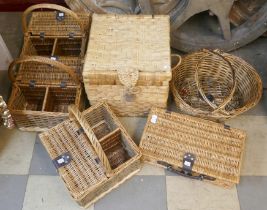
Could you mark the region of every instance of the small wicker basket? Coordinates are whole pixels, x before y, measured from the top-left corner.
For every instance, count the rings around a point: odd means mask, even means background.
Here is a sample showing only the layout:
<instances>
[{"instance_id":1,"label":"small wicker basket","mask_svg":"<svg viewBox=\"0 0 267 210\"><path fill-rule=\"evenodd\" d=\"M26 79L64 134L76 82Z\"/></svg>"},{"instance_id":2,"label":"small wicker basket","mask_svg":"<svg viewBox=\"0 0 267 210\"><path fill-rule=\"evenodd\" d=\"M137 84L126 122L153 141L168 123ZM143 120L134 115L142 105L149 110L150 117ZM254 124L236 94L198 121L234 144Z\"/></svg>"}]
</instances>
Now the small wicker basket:
<instances>
[{"instance_id":1,"label":"small wicker basket","mask_svg":"<svg viewBox=\"0 0 267 210\"><path fill-rule=\"evenodd\" d=\"M67 156L72 158L65 164L61 165L55 164L61 177L73 198L83 207L87 207L94 203L109 192L131 177L140 170L140 161L141 155L140 151L109 107L104 103L100 103L81 113L78 110L75 106L69 106L70 120L65 121L44 133L40 134L40 138L54 163L57 160Z\"/></svg>"},{"instance_id":2,"label":"small wicker basket","mask_svg":"<svg viewBox=\"0 0 267 210\"><path fill-rule=\"evenodd\" d=\"M74 60L70 63L68 59L63 61L68 62L70 66L76 66L76 68L74 69L62 63L48 58L37 56L26 56L15 60L10 64L9 71L9 75L10 79L13 83L12 93L9 99L8 106L18 128L25 131L44 131L54 126L68 118L68 104L76 104L80 109L84 109L84 96L83 89L80 82L81 72L77 72L75 69L81 69L79 59ZM15 66L20 64L17 73L14 72Z\"/></svg>"},{"instance_id":3,"label":"small wicker basket","mask_svg":"<svg viewBox=\"0 0 267 210\"><path fill-rule=\"evenodd\" d=\"M188 114L205 118L221 120L234 117L250 109L258 103L262 94L262 83L259 76L253 67L240 58L217 50L213 51L203 50L185 56L180 66L173 69L173 78L171 82L171 89L177 106L184 112Z\"/></svg>"},{"instance_id":4,"label":"small wicker basket","mask_svg":"<svg viewBox=\"0 0 267 210\"><path fill-rule=\"evenodd\" d=\"M165 167L170 171L182 176L197 180L205 181L228 188L239 182L246 135L244 131L232 128L228 126L210 121L186 115L176 113L157 108L153 108L150 113L143 134L140 144L140 148L143 155L143 159L150 163Z\"/></svg>"}]
</instances>

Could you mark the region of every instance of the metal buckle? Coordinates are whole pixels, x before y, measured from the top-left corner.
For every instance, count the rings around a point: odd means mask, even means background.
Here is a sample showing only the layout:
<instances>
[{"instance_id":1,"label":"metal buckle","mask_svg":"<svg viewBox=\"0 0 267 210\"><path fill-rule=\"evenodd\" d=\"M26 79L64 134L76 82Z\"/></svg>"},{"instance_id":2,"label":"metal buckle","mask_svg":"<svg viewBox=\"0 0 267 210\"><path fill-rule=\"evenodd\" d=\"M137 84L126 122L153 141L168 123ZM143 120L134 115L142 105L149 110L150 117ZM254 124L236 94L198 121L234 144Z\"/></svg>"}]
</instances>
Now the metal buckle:
<instances>
[{"instance_id":1,"label":"metal buckle","mask_svg":"<svg viewBox=\"0 0 267 210\"><path fill-rule=\"evenodd\" d=\"M69 39L74 39L74 34L75 36L74 32L70 32L68 36L69 36Z\"/></svg>"},{"instance_id":2,"label":"metal buckle","mask_svg":"<svg viewBox=\"0 0 267 210\"><path fill-rule=\"evenodd\" d=\"M57 61L58 60L58 56L51 56L50 59L54 61Z\"/></svg>"},{"instance_id":3,"label":"metal buckle","mask_svg":"<svg viewBox=\"0 0 267 210\"><path fill-rule=\"evenodd\" d=\"M82 127L76 131L79 136L81 134L84 133L84 129Z\"/></svg>"},{"instance_id":4,"label":"metal buckle","mask_svg":"<svg viewBox=\"0 0 267 210\"><path fill-rule=\"evenodd\" d=\"M63 154L52 160L53 163L56 168L57 169L66 165L69 164L72 159L72 157L69 152L67 152Z\"/></svg>"},{"instance_id":5,"label":"metal buckle","mask_svg":"<svg viewBox=\"0 0 267 210\"><path fill-rule=\"evenodd\" d=\"M224 128L228 130L230 130L230 126L225 124L224 123Z\"/></svg>"},{"instance_id":6,"label":"metal buckle","mask_svg":"<svg viewBox=\"0 0 267 210\"><path fill-rule=\"evenodd\" d=\"M65 13L60 11L57 11L56 14L56 20L61 21L63 21L65 18Z\"/></svg>"},{"instance_id":7,"label":"metal buckle","mask_svg":"<svg viewBox=\"0 0 267 210\"><path fill-rule=\"evenodd\" d=\"M34 86L35 88L36 81L34 80L30 80L29 83L29 87L33 88Z\"/></svg>"},{"instance_id":8,"label":"metal buckle","mask_svg":"<svg viewBox=\"0 0 267 210\"><path fill-rule=\"evenodd\" d=\"M40 32L39 36L40 36L41 39L44 39L45 37L45 32Z\"/></svg>"},{"instance_id":9,"label":"metal buckle","mask_svg":"<svg viewBox=\"0 0 267 210\"><path fill-rule=\"evenodd\" d=\"M67 86L67 82L65 81L61 81L60 86L62 88L66 88Z\"/></svg>"},{"instance_id":10,"label":"metal buckle","mask_svg":"<svg viewBox=\"0 0 267 210\"><path fill-rule=\"evenodd\" d=\"M195 155L194 155L191 153L185 153L183 159L183 170L185 174L190 174L192 173L192 169L195 161L196 159Z\"/></svg>"}]
</instances>

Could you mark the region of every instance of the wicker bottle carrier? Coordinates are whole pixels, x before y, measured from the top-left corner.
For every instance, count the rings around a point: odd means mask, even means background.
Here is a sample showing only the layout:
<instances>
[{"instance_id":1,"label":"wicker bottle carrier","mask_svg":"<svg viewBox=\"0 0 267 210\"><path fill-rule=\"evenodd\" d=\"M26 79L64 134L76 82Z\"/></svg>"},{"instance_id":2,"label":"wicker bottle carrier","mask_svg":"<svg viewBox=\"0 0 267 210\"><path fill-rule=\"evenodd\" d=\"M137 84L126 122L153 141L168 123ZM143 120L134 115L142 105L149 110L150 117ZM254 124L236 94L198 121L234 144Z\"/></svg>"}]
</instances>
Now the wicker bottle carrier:
<instances>
[{"instance_id":1,"label":"wicker bottle carrier","mask_svg":"<svg viewBox=\"0 0 267 210\"><path fill-rule=\"evenodd\" d=\"M169 82L171 78L170 44L169 31L169 17L165 16L146 16L102 15L94 14L92 18L92 23L90 35L90 41L88 45L83 72L83 76L86 92L91 105L103 100L107 101L117 115L124 116L146 116L152 106L166 108L169 91Z\"/></svg>"},{"instance_id":2,"label":"wicker bottle carrier","mask_svg":"<svg viewBox=\"0 0 267 210\"><path fill-rule=\"evenodd\" d=\"M84 109L84 98L83 89L80 82L80 75L77 71L61 62L56 61L49 58L37 56L26 56L15 60L10 64L9 71L9 77L13 84L12 92L8 104L9 109L19 129L26 131L44 131L54 126L68 118L68 105L72 104L76 104L80 109ZM16 72L17 65L19 65Z\"/></svg>"},{"instance_id":3,"label":"wicker bottle carrier","mask_svg":"<svg viewBox=\"0 0 267 210\"><path fill-rule=\"evenodd\" d=\"M40 135L41 140L44 145L71 195L80 205L86 207L92 204L123 182L132 176L140 170L140 161L141 155L140 151L109 107L104 103L100 103L81 113L78 110L75 106L69 106L70 115L70 119L65 121Z\"/></svg>"},{"instance_id":4,"label":"wicker bottle carrier","mask_svg":"<svg viewBox=\"0 0 267 210\"><path fill-rule=\"evenodd\" d=\"M143 155L143 159L150 163L165 167L170 171L185 177L197 180L206 181L224 187L228 188L239 182L246 135L244 131L232 128L228 126L210 121L186 115L170 112L157 108L153 108L150 113L145 128L140 144L140 148Z\"/></svg>"},{"instance_id":5,"label":"wicker bottle carrier","mask_svg":"<svg viewBox=\"0 0 267 210\"><path fill-rule=\"evenodd\" d=\"M180 66L173 69L173 78L171 82L171 89L177 106L184 112L188 114L213 119L228 119L236 116L250 109L258 103L262 95L262 83L260 78L255 69L250 65L240 58L236 56L221 52L217 50L213 51L203 50L185 56Z\"/></svg>"},{"instance_id":6,"label":"wicker bottle carrier","mask_svg":"<svg viewBox=\"0 0 267 210\"><path fill-rule=\"evenodd\" d=\"M24 44L22 51L22 56L26 55L51 56L60 56L79 57L83 58L84 57L91 20L91 15L88 13L81 13L77 14L70 10L64 7L58 5L52 4L39 4L29 7L23 14L22 20L24 35L25 33ZM32 15L30 19L29 24L27 24L27 18L31 13ZM45 9L47 11L38 11L41 9Z\"/></svg>"}]
</instances>

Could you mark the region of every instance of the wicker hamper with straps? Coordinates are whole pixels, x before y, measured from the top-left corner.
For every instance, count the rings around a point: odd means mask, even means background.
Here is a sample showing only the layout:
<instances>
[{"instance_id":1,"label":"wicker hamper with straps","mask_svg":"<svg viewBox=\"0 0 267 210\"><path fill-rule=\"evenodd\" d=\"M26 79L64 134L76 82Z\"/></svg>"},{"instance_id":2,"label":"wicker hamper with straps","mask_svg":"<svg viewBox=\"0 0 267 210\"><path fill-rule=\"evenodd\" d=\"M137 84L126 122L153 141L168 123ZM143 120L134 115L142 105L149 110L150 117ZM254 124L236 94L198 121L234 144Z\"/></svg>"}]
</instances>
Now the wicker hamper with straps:
<instances>
[{"instance_id":1,"label":"wicker hamper with straps","mask_svg":"<svg viewBox=\"0 0 267 210\"><path fill-rule=\"evenodd\" d=\"M63 56L70 57L77 57L84 58L87 43L87 39L89 32L91 21L91 15L88 13L79 13L77 14L70 10L64 7L58 5L52 4L38 4L30 7L23 13L22 21L23 29L25 37L24 40L24 44L21 55L23 56L27 55L28 56L34 55L43 56L49 56L59 57ZM27 18L31 13L31 17L28 24L27 22ZM39 11L44 9L46 11Z\"/></svg>"},{"instance_id":2,"label":"wicker hamper with straps","mask_svg":"<svg viewBox=\"0 0 267 210\"><path fill-rule=\"evenodd\" d=\"M81 113L75 106L69 106L70 118L67 120L40 135L41 142L45 147L72 197L83 207L88 207L116 187L131 177L140 170L140 162L141 154L138 148L107 104L100 103Z\"/></svg>"},{"instance_id":3,"label":"wicker hamper with straps","mask_svg":"<svg viewBox=\"0 0 267 210\"><path fill-rule=\"evenodd\" d=\"M201 50L184 56L180 65L173 69L173 77L171 83L171 89L177 106L184 112L188 114L216 120L222 120L234 117L254 107L259 101L262 95L262 82L260 77L253 67L242 59L236 56L218 51Z\"/></svg>"},{"instance_id":4,"label":"wicker hamper with straps","mask_svg":"<svg viewBox=\"0 0 267 210\"><path fill-rule=\"evenodd\" d=\"M170 171L178 174L182 176L198 180L208 181L208 182L228 188L239 182L242 162L242 158L244 151L246 135L244 131L233 128L229 126L202 119L186 115L176 113L157 108L152 108L147 121L140 144L140 148L143 155L143 159L149 162L166 168Z\"/></svg>"},{"instance_id":5,"label":"wicker hamper with straps","mask_svg":"<svg viewBox=\"0 0 267 210\"><path fill-rule=\"evenodd\" d=\"M105 15L93 14L90 36L90 41L88 45L83 72L83 78L87 95L91 105L103 100L107 101L117 115L124 116L142 116L147 115L152 106L166 108L169 91L169 82L171 78L170 44L169 31L169 16L137 16L115 15Z\"/></svg>"},{"instance_id":6,"label":"wicker hamper with straps","mask_svg":"<svg viewBox=\"0 0 267 210\"><path fill-rule=\"evenodd\" d=\"M64 59L60 60L61 62L53 60L49 58L38 56L25 56L15 60L10 64L9 71L9 76L13 84L12 92L8 102L8 107L13 117L16 124L20 130L27 131L44 131L54 126L68 118L68 105L72 104L76 104L81 110L84 109L84 92L80 81L81 77L81 60L79 59L74 60Z\"/></svg>"}]
</instances>

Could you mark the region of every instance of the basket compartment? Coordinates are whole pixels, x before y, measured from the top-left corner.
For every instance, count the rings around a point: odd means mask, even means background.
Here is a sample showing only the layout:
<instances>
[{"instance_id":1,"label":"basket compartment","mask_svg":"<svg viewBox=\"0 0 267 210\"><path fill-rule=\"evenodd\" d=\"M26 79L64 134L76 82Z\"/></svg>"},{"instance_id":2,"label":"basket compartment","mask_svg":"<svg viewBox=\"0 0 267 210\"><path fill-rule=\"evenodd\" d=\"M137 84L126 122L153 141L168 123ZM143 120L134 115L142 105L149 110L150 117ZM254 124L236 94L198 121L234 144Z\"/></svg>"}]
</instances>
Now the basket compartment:
<instances>
[{"instance_id":1,"label":"basket compartment","mask_svg":"<svg viewBox=\"0 0 267 210\"><path fill-rule=\"evenodd\" d=\"M56 56L83 56L82 53L82 46L83 46L82 42L83 42L82 38L69 39L67 38L58 38L55 46L55 50L53 54Z\"/></svg>"},{"instance_id":2,"label":"basket compartment","mask_svg":"<svg viewBox=\"0 0 267 210\"><path fill-rule=\"evenodd\" d=\"M52 38L42 38L44 39L33 37L27 37L24 42L24 47L22 51L24 55L32 55L47 56L51 56L53 51L54 41L54 39Z\"/></svg>"},{"instance_id":3,"label":"basket compartment","mask_svg":"<svg viewBox=\"0 0 267 210\"><path fill-rule=\"evenodd\" d=\"M45 96L46 90L46 88L44 87L37 87L33 88L24 86L20 86L22 87L16 88L14 89L16 96L12 102L9 104L12 104L12 109L15 110L25 110L38 111L42 111L43 104Z\"/></svg>"},{"instance_id":4,"label":"basket compartment","mask_svg":"<svg viewBox=\"0 0 267 210\"><path fill-rule=\"evenodd\" d=\"M77 89L75 88L67 88L53 87L49 87L48 91L47 100L45 104L44 112L45 111L52 112L56 112L67 113L68 111L68 106L71 104L75 104L76 97L77 93Z\"/></svg>"}]
</instances>

